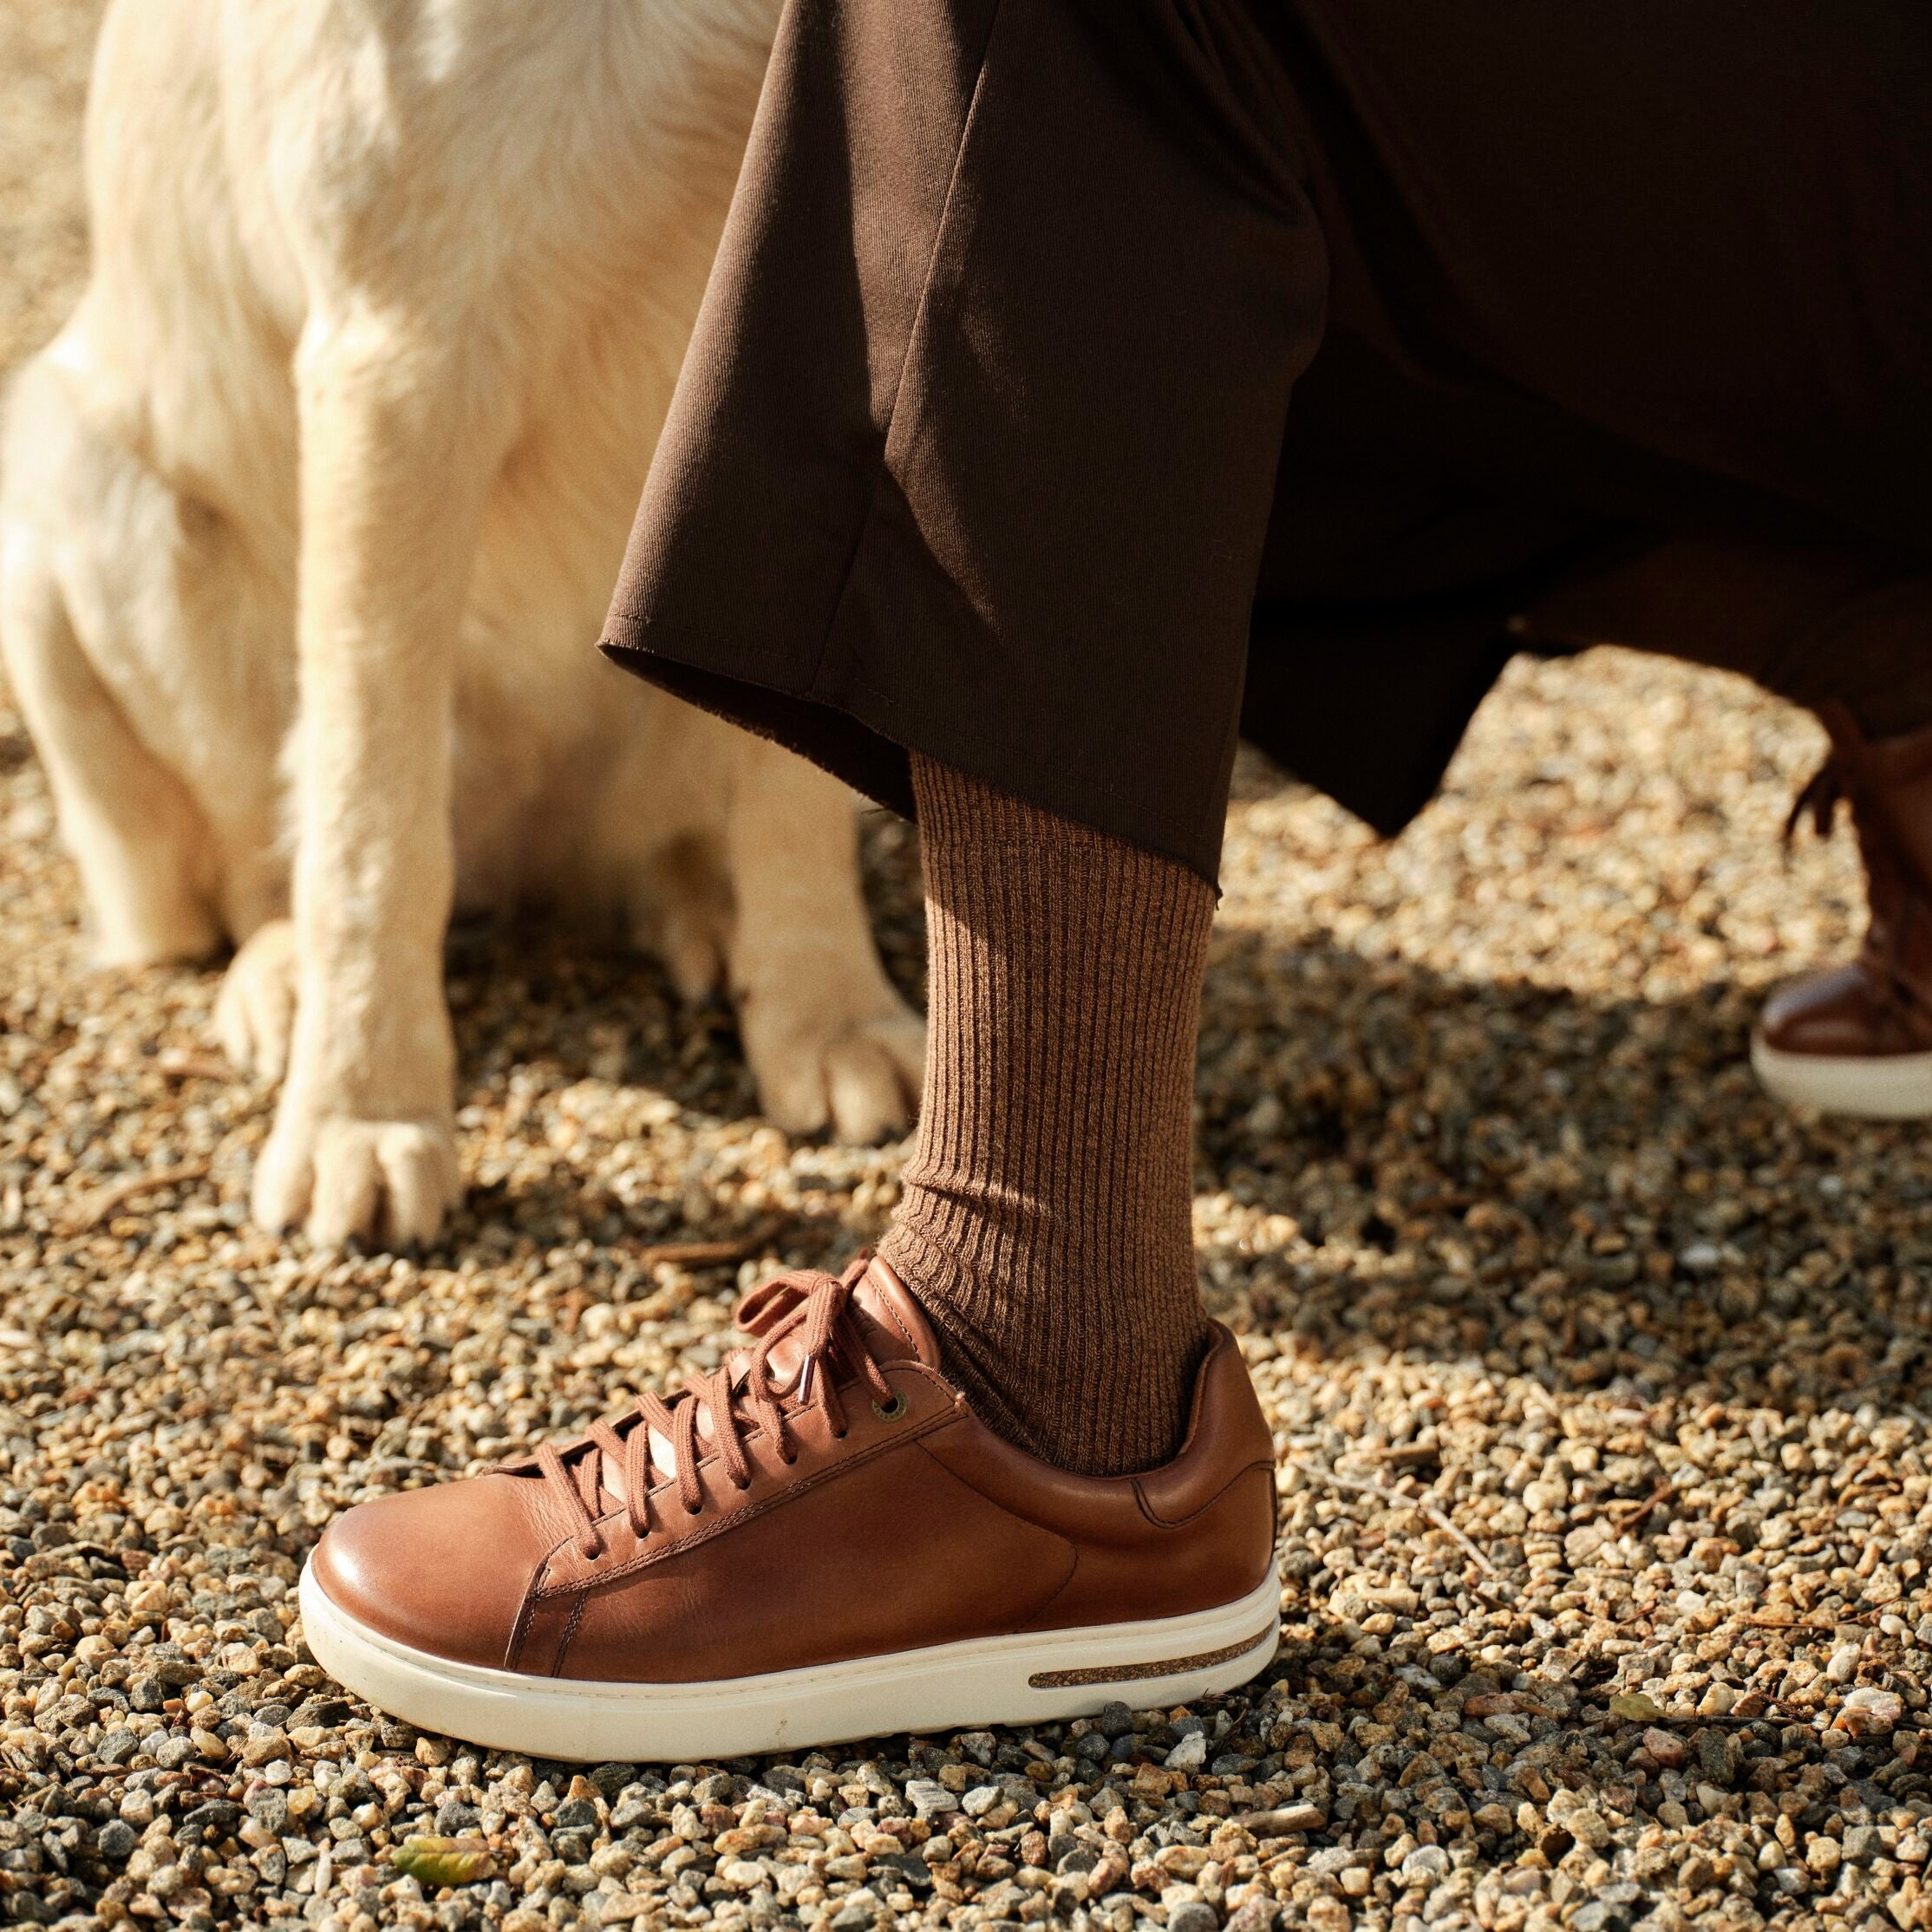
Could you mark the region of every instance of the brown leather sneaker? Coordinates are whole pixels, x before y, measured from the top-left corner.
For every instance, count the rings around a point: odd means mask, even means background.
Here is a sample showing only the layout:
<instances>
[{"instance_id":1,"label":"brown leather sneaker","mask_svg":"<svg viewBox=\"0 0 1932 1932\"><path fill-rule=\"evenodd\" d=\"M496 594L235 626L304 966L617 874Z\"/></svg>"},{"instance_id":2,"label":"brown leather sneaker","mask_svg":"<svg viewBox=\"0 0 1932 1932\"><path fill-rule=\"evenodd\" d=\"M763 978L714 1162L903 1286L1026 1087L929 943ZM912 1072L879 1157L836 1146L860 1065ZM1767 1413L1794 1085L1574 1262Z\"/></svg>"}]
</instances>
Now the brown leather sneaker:
<instances>
[{"instance_id":1,"label":"brown leather sneaker","mask_svg":"<svg viewBox=\"0 0 1932 1932\"><path fill-rule=\"evenodd\" d=\"M738 1322L756 1341L667 1404L651 1394L578 1438L480 1478L363 1504L330 1525L301 1579L303 1624L315 1658L346 1687L405 1720L488 1746L567 1760L726 1759L889 1733L1067 1719L1123 1697L1141 1707L1180 1702L1242 1683L1270 1661L1279 1638L1272 1443L1233 1337L1219 1327L1199 1370L1185 1446L1163 1467L1111 1480L1072 1477L1032 1458L987 1430L943 1376L934 1333L891 1270L875 1259L839 1278L804 1271L779 1277L744 1299Z\"/></svg>"},{"instance_id":2,"label":"brown leather sneaker","mask_svg":"<svg viewBox=\"0 0 1932 1932\"><path fill-rule=\"evenodd\" d=\"M1932 1116L1932 728L1874 742L1864 738L1842 707L1822 715L1832 744L1831 759L1793 808L1792 826L1809 810L1820 833L1829 832L1840 799L1849 801L1868 880L1870 923L1860 954L1852 963L1787 986L1767 1003L1753 1041L1753 1064L1764 1087L1779 1099L1857 1116L1897 1119Z\"/></svg>"}]
</instances>

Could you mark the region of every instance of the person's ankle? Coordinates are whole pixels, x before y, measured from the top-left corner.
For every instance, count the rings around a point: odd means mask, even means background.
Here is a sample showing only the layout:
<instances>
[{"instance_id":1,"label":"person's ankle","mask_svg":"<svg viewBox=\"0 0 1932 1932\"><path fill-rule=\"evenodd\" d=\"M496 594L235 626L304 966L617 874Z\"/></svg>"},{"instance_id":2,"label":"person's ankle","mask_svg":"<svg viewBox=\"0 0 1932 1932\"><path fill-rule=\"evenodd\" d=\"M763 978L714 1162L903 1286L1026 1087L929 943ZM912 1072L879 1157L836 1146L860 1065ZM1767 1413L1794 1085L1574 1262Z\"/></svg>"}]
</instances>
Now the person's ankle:
<instances>
[{"instance_id":1,"label":"person's ankle","mask_svg":"<svg viewBox=\"0 0 1932 1932\"><path fill-rule=\"evenodd\" d=\"M1054 1346L981 1317L981 1311L1002 1301L1002 1283L989 1278L956 1250L915 1227L897 1224L877 1250L923 1309L939 1339L946 1374L967 1396L978 1419L1012 1445L1067 1473L1090 1477L1118 1477L1159 1466L1178 1454L1187 1432L1197 1373L1211 1338L1211 1327L1190 1282L1192 1314L1137 1335L1090 1328L1077 1336L1078 1321L1054 1322ZM1054 1311L1054 1297L1035 1297L1034 1304Z\"/></svg>"}]
</instances>

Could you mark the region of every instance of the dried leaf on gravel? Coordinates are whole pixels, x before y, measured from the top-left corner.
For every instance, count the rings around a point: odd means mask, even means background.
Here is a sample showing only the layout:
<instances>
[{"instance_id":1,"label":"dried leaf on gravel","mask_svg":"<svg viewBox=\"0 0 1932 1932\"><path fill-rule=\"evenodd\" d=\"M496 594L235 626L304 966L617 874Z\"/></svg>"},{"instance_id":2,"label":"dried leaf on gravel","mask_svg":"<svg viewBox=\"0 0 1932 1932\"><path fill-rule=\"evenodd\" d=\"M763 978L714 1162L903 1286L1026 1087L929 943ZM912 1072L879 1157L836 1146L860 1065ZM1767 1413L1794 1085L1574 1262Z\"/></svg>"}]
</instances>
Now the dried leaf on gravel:
<instances>
[{"instance_id":1,"label":"dried leaf on gravel","mask_svg":"<svg viewBox=\"0 0 1932 1932\"><path fill-rule=\"evenodd\" d=\"M489 1846L480 1840L426 1836L408 1837L392 1853L392 1863L402 1872L426 1885L457 1887L486 1882L496 1877L496 1866Z\"/></svg>"},{"instance_id":2,"label":"dried leaf on gravel","mask_svg":"<svg viewBox=\"0 0 1932 1932\"><path fill-rule=\"evenodd\" d=\"M1608 1707L1610 1717L1621 1721L1649 1724L1661 1723L1668 1720L1668 1713L1650 1697L1640 1693L1626 1693L1611 1696Z\"/></svg>"}]
</instances>

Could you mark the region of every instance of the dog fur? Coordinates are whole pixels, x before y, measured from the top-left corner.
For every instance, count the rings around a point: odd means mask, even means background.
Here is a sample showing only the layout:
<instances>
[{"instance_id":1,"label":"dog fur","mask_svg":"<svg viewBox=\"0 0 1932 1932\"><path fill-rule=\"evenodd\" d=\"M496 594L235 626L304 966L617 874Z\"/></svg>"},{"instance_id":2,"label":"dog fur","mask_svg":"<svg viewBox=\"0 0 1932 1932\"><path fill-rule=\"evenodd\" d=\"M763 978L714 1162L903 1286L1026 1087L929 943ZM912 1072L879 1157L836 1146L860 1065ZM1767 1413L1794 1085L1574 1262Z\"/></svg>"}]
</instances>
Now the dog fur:
<instances>
[{"instance_id":1,"label":"dog fur","mask_svg":"<svg viewBox=\"0 0 1932 1932\"><path fill-rule=\"evenodd\" d=\"M532 894L622 911L693 998L727 984L767 1110L786 1127L867 1139L902 1128L917 1101L924 1033L883 976L860 901L850 796L813 767L615 672L591 649L704 284L761 79L777 0L113 0L96 56L87 132L93 274L72 321L15 384L0 451L0 643L81 871L101 958L127 963L238 950L219 995L217 1028L237 1061L284 1085L253 1187L256 1219L324 1241L430 1239L457 1194L451 1031L441 980L451 909L502 905Z\"/></svg>"}]
</instances>

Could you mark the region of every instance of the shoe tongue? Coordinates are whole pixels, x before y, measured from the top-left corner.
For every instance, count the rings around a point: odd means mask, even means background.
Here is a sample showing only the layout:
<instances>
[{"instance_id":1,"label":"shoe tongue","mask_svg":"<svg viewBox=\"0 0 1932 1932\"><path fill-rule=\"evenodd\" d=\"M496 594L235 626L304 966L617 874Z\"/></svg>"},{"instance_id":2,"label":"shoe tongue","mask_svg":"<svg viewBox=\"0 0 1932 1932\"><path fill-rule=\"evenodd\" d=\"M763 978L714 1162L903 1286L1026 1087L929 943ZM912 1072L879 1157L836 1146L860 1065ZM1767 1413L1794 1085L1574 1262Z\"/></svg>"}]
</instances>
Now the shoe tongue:
<instances>
[{"instance_id":1,"label":"shoe tongue","mask_svg":"<svg viewBox=\"0 0 1932 1932\"><path fill-rule=\"evenodd\" d=\"M938 1341L925 1315L908 1289L887 1263L874 1256L852 1290L851 1304L871 1352L879 1362L917 1361L937 1370L941 1364Z\"/></svg>"}]
</instances>

